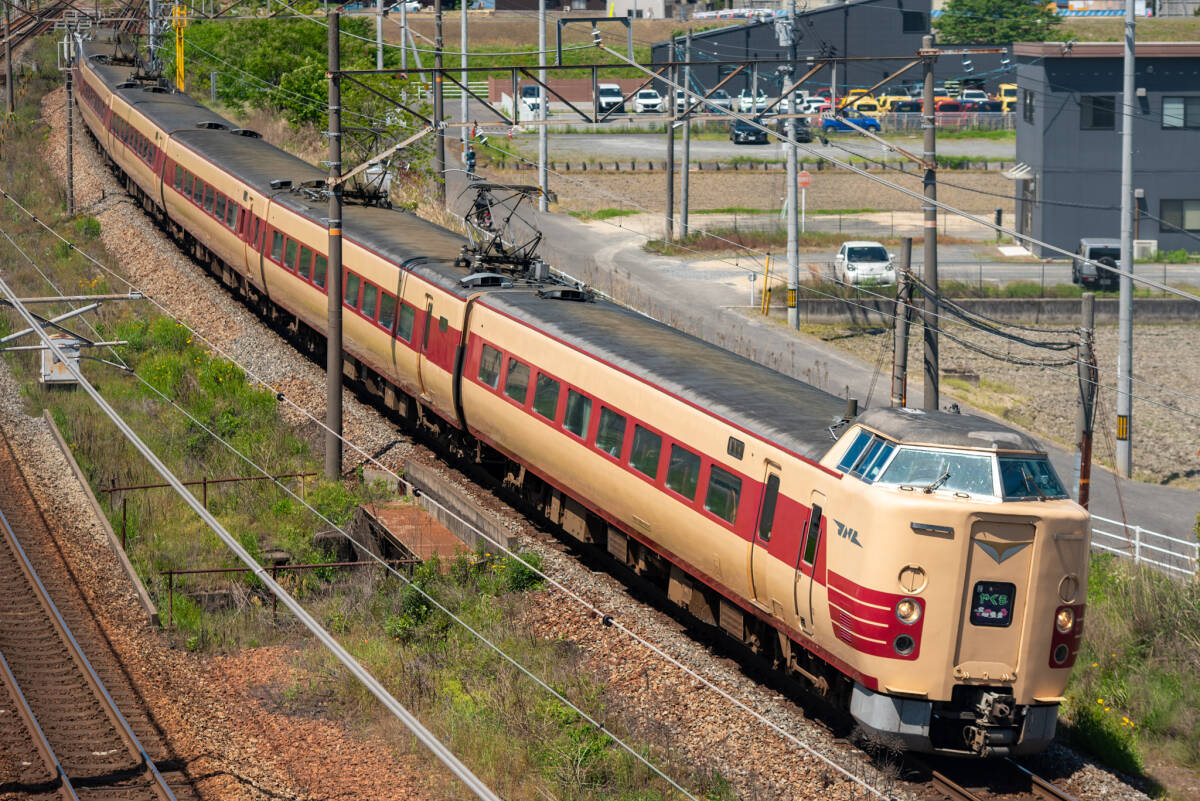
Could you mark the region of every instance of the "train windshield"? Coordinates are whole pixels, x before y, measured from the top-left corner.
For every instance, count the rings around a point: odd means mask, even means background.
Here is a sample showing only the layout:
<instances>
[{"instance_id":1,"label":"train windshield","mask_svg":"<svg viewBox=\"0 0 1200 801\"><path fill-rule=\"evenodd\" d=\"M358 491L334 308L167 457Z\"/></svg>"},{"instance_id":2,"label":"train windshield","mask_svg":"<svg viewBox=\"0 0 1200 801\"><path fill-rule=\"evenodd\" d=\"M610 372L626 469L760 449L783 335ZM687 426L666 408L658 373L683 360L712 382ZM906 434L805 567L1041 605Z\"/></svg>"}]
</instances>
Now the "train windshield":
<instances>
[{"instance_id":1,"label":"train windshield","mask_svg":"<svg viewBox=\"0 0 1200 801\"><path fill-rule=\"evenodd\" d=\"M1012 457L1000 456L999 463L1004 496L1005 500L1023 500L1033 498L1065 498L1067 495L1053 468L1045 458L1033 457Z\"/></svg>"},{"instance_id":2,"label":"train windshield","mask_svg":"<svg viewBox=\"0 0 1200 801\"><path fill-rule=\"evenodd\" d=\"M901 447L879 479L880 483L908 486L933 491L940 490L965 493L975 496L994 496L993 465L991 456Z\"/></svg>"}]
</instances>

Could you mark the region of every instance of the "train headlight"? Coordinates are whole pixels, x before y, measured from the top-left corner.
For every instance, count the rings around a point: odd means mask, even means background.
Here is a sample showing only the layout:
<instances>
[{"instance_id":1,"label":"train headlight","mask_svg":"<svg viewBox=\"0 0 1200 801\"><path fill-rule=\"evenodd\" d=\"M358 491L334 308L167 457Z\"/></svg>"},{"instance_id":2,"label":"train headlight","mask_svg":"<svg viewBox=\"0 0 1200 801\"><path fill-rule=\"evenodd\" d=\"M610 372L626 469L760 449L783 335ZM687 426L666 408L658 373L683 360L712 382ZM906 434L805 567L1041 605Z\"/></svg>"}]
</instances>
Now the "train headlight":
<instances>
[{"instance_id":1,"label":"train headlight","mask_svg":"<svg viewBox=\"0 0 1200 801\"><path fill-rule=\"evenodd\" d=\"M915 623L921 617L921 606L915 599L909 598L904 598L896 604L895 611L896 616L902 623L909 624Z\"/></svg>"},{"instance_id":2,"label":"train headlight","mask_svg":"<svg viewBox=\"0 0 1200 801\"><path fill-rule=\"evenodd\" d=\"M1056 629L1060 632L1065 634L1070 632L1073 628L1075 623L1075 612L1069 607L1064 607L1057 612L1055 620Z\"/></svg>"}]
</instances>

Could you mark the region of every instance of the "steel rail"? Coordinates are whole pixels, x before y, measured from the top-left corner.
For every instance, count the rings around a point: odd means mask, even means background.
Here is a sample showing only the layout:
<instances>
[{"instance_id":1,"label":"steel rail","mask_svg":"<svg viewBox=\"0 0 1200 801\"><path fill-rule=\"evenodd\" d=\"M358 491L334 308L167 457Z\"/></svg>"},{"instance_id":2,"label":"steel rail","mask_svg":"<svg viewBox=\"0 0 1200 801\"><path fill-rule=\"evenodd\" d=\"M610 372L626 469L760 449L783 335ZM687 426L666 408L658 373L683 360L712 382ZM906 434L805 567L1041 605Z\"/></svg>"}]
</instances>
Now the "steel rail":
<instances>
[{"instance_id":1,"label":"steel rail","mask_svg":"<svg viewBox=\"0 0 1200 801\"><path fill-rule=\"evenodd\" d=\"M0 651L0 681L7 685L18 715L34 740L35 747L41 756L46 768L59 783L59 795L66 801L79 801L77 794L57 756L53 750L8 665L4 655Z\"/></svg>"},{"instance_id":2,"label":"steel rail","mask_svg":"<svg viewBox=\"0 0 1200 801\"><path fill-rule=\"evenodd\" d=\"M72 659L80 670L132 756L142 762L150 779L156 795L163 801L177 801L174 794L143 747L80 647L27 556L2 510L0 510L0 519L5 539L16 557L18 565L36 594L40 604L51 619L51 623L66 647ZM6 437L5 446L12 452Z\"/></svg>"}]
</instances>

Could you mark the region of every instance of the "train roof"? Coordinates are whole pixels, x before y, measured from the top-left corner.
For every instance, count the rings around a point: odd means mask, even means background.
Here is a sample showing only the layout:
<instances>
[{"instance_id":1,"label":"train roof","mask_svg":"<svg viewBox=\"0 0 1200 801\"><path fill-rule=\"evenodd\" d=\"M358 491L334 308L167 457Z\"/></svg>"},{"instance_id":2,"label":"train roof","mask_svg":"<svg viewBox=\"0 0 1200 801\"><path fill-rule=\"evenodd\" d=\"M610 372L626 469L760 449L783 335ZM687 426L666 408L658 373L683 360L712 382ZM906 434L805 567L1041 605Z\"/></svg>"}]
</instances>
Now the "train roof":
<instances>
[{"instance_id":1,"label":"train roof","mask_svg":"<svg viewBox=\"0 0 1200 801\"><path fill-rule=\"evenodd\" d=\"M910 408L884 408L865 410L855 421L899 442L953 447L976 448L1044 453L1044 448L1033 438L1022 432L981 416Z\"/></svg>"},{"instance_id":2,"label":"train roof","mask_svg":"<svg viewBox=\"0 0 1200 801\"><path fill-rule=\"evenodd\" d=\"M708 410L736 426L815 461L823 457L834 442L827 428L840 419L846 405L844 400L640 314L604 301L583 302L551 299L525 292L498 292L487 295L483 304L523 321L529 325Z\"/></svg>"}]
</instances>

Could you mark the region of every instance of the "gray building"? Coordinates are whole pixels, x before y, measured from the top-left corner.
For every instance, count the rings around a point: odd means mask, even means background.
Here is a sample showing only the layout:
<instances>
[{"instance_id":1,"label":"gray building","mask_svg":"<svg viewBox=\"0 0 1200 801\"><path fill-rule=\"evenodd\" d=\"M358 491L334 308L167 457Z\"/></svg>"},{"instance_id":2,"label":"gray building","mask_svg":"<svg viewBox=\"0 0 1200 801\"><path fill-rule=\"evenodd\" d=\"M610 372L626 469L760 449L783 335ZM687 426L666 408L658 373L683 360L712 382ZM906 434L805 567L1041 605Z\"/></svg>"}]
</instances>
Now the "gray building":
<instances>
[{"instance_id":1,"label":"gray building","mask_svg":"<svg viewBox=\"0 0 1200 801\"><path fill-rule=\"evenodd\" d=\"M1014 45L1019 100L1016 120L1018 169L1009 175L1016 179L1017 230L1067 250L1075 250L1081 237L1114 238L1120 234L1120 144L1122 128L1122 43L1024 43ZM1129 123L1133 125L1135 194L1140 191L1135 239L1156 241L1158 250L1200 249L1200 121L1200 43L1137 43L1136 108Z\"/></svg>"},{"instance_id":2,"label":"gray building","mask_svg":"<svg viewBox=\"0 0 1200 801\"><path fill-rule=\"evenodd\" d=\"M836 84L835 91L840 95L850 88L868 88L912 59L930 30L931 0L849 0L798 13L798 57L801 61L797 77L808 69L803 62L809 57L836 56L876 60L851 61L838 65L836 72L828 67L816 74L806 87L810 92ZM693 35L693 61L788 58L789 50L778 45L774 19L704 31ZM935 80L976 80L993 92L998 83L1011 81L1011 72L1002 68L1003 54L971 55L972 64L964 66L961 56L942 56L935 66ZM710 89L736 67L728 65L693 68L693 89ZM757 77L761 91L776 96L783 86L773 67L764 65ZM731 96L751 87L755 74L748 68L724 86ZM670 59L672 42L659 42L652 48L652 60L658 64ZM920 67L915 67L893 82L896 87L920 82ZM683 38L675 39L679 59L683 58Z\"/></svg>"}]
</instances>

